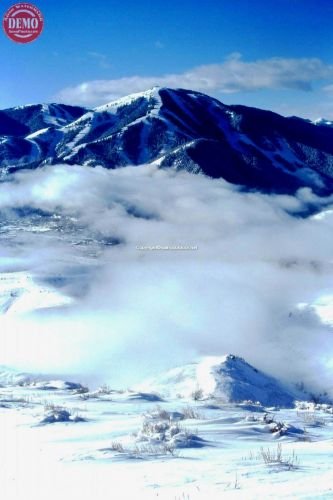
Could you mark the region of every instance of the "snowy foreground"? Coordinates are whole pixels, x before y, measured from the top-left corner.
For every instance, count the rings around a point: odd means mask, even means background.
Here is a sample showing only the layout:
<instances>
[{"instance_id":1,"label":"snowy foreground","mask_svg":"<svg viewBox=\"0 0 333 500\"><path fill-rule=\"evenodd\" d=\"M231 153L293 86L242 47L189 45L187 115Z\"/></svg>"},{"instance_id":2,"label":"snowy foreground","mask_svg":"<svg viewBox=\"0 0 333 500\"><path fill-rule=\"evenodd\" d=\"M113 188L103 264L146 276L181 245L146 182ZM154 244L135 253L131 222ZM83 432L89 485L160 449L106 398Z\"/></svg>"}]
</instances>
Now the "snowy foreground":
<instances>
[{"instance_id":1,"label":"snowy foreground","mask_svg":"<svg viewBox=\"0 0 333 500\"><path fill-rule=\"evenodd\" d=\"M5 500L70 498L75 499L157 499L284 498L333 498L332 453L333 405L298 402L290 404L291 390L234 356L227 356L219 359L205 359L197 365L189 365L166 373L157 381L161 393L113 390L105 385L93 391L79 384L5 372L1 373L0 405L1 459L1 497ZM239 398L241 394L260 395L261 387L266 384L266 394L279 399L281 407L265 407L257 402L230 403L226 401ZM211 390L211 397L204 393L206 388Z\"/></svg>"},{"instance_id":2,"label":"snowy foreground","mask_svg":"<svg viewBox=\"0 0 333 500\"><path fill-rule=\"evenodd\" d=\"M113 170L75 166L54 165L33 171L21 172L0 184L0 496L0 500L129 500L170 499L193 500L293 498L333 498L333 397L332 374L333 279L332 198L320 199L304 189L294 197L242 192L222 181L149 165ZM160 251L153 248L177 245L197 249L186 251ZM312 205L318 208L316 215L305 217Z\"/></svg>"}]
</instances>

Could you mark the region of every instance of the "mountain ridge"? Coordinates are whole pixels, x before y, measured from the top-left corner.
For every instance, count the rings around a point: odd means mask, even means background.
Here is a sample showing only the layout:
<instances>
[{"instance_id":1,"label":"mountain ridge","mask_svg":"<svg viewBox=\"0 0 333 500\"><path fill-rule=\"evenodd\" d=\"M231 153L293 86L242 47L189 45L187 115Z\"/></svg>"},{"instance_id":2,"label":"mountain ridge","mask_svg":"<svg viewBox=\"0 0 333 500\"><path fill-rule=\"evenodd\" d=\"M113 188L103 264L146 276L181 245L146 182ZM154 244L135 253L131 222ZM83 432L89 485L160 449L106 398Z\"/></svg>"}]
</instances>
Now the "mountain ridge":
<instances>
[{"instance_id":1,"label":"mountain ridge","mask_svg":"<svg viewBox=\"0 0 333 500\"><path fill-rule=\"evenodd\" d=\"M0 111L0 170L3 176L24 168L36 168L44 165L60 163L116 168L147 163L155 163L162 168L182 169L216 178L221 178L250 190L284 193L293 193L301 187L308 187L318 194L325 195L333 192L333 127L320 121L316 124L298 117L283 117L273 112L240 105L225 105L215 98L191 90L154 87L146 91L130 95L92 109L56 104L23 106Z\"/></svg>"}]
</instances>

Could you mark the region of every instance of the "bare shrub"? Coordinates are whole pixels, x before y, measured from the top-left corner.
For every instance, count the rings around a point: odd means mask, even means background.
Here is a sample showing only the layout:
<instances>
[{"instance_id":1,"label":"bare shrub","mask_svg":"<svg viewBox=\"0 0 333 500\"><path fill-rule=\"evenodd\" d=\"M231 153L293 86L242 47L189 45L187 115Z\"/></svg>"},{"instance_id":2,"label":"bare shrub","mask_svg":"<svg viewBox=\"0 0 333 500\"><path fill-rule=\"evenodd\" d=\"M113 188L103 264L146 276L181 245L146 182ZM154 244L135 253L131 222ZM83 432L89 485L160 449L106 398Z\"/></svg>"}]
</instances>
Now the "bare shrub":
<instances>
[{"instance_id":1,"label":"bare shrub","mask_svg":"<svg viewBox=\"0 0 333 500\"><path fill-rule=\"evenodd\" d=\"M241 485L239 479L238 474L239 473L235 472L235 476L234 480L226 484L226 488L224 489L228 490L237 489L241 489Z\"/></svg>"},{"instance_id":2,"label":"bare shrub","mask_svg":"<svg viewBox=\"0 0 333 500\"><path fill-rule=\"evenodd\" d=\"M84 394L89 393L89 388L86 386L82 386L78 387L79 388L73 390L73 394L81 395Z\"/></svg>"},{"instance_id":3,"label":"bare shrub","mask_svg":"<svg viewBox=\"0 0 333 500\"><path fill-rule=\"evenodd\" d=\"M105 384L102 385L102 386L98 388L97 393L100 394L108 395L114 392L109 385Z\"/></svg>"},{"instance_id":4,"label":"bare shrub","mask_svg":"<svg viewBox=\"0 0 333 500\"><path fill-rule=\"evenodd\" d=\"M295 453L294 449L291 455L287 456L283 456L282 444L278 442L277 448L273 449L267 448L268 449L261 448L259 453L259 457L263 460L266 465L280 465L288 468L289 470L298 466L299 464L299 460Z\"/></svg>"},{"instance_id":5,"label":"bare shrub","mask_svg":"<svg viewBox=\"0 0 333 500\"><path fill-rule=\"evenodd\" d=\"M156 405L156 406L153 411L152 414L155 418L157 418L161 420L170 420L170 414L167 410L163 409L160 405Z\"/></svg>"},{"instance_id":6,"label":"bare shrub","mask_svg":"<svg viewBox=\"0 0 333 500\"><path fill-rule=\"evenodd\" d=\"M135 456L141 457L142 456L152 456L154 457L162 455L166 455L170 454L174 457L177 451L174 445L167 443L163 443L160 445L156 446L149 444L137 444L131 452Z\"/></svg>"},{"instance_id":7,"label":"bare shrub","mask_svg":"<svg viewBox=\"0 0 333 500\"><path fill-rule=\"evenodd\" d=\"M20 404L27 405L33 403L33 399L29 396L21 397L16 397L12 394L1 394L0 397L0 403L5 403Z\"/></svg>"},{"instance_id":8,"label":"bare shrub","mask_svg":"<svg viewBox=\"0 0 333 500\"><path fill-rule=\"evenodd\" d=\"M117 441L113 441L108 449L115 452L127 455L133 457L155 457L169 455L175 456L177 451L175 446L171 443L161 443L156 445L149 443L144 443L136 444L132 447L125 448L121 442Z\"/></svg>"},{"instance_id":9,"label":"bare shrub","mask_svg":"<svg viewBox=\"0 0 333 500\"><path fill-rule=\"evenodd\" d=\"M181 409L181 411L184 417L184 419L199 419L201 418L200 413L190 406L186 406Z\"/></svg>"},{"instance_id":10,"label":"bare shrub","mask_svg":"<svg viewBox=\"0 0 333 500\"><path fill-rule=\"evenodd\" d=\"M276 421L274 414L265 413L264 415L257 414L253 414L245 417L245 421L262 423L267 425L269 431L273 434L278 434L278 436L282 436L288 433L290 426L284 422Z\"/></svg>"},{"instance_id":11,"label":"bare shrub","mask_svg":"<svg viewBox=\"0 0 333 500\"><path fill-rule=\"evenodd\" d=\"M66 409L63 406L57 405L55 403L47 401L45 401L44 406L44 410L45 412L56 411L61 411Z\"/></svg>"},{"instance_id":12,"label":"bare shrub","mask_svg":"<svg viewBox=\"0 0 333 500\"><path fill-rule=\"evenodd\" d=\"M203 399L203 390L199 388L196 388L191 394L192 399L195 401L199 401Z\"/></svg>"},{"instance_id":13,"label":"bare shrub","mask_svg":"<svg viewBox=\"0 0 333 500\"><path fill-rule=\"evenodd\" d=\"M118 441L113 441L111 444L110 449L119 453L125 453L125 450L122 444Z\"/></svg>"},{"instance_id":14,"label":"bare shrub","mask_svg":"<svg viewBox=\"0 0 333 500\"><path fill-rule=\"evenodd\" d=\"M298 411L297 414L298 418L300 418L304 424L314 426L323 426L326 424L324 419L319 417L315 412L316 411Z\"/></svg>"},{"instance_id":15,"label":"bare shrub","mask_svg":"<svg viewBox=\"0 0 333 500\"><path fill-rule=\"evenodd\" d=\"M260 450L260 455L266 464L279 463L283 462L282 461L282 447L281 443L278 443L277 448L276 450L272 450L268 447L266 450L262 447Z\"/></svg>"}]
</instances>

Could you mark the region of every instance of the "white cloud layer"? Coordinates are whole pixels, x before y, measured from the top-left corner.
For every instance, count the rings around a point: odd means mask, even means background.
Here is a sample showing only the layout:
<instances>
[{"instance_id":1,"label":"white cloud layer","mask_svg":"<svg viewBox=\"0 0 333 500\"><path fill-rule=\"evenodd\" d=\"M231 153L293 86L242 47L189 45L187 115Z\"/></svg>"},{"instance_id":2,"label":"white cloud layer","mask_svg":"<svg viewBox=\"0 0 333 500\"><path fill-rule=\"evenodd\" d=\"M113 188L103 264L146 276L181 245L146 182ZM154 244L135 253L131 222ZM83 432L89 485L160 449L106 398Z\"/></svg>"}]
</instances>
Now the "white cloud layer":
<instances>
[{"instance_id":1,"label":"white cloud layer","mask_svg":"<svg viewBox=\"0 0 333 500\"><path fill-rule=\"evenodd\" d=\"M333 66L325 63L317 58L287 58L277 57L252 61L244 61L239 53L232 54L222 63L199 66L183 73L168 74L157 76L135 76L106 80L96 80L83 82L75 86L65 88L57 94L56 99L62 102L72 104L78 104L86 106L96 106L135 92L139 92L157 85L174 88L186 88L211 93L233 93L245 91L255 91L267 89L294 89L304 91L310 91L314 83L328 78L333 77Z\"/></svg>"},{"instance_id":2,"label":"white cloud layer","mask_svg":"<svg viewBox=\"0 0 333 500\"><path fill-rule=\"evenodd\" d=\"M313 390L332 389L333 333L331 327L321 324L311 308L299 311L296 304L311 303L332 288L333 214L318 220L295 218L290 213L300 210L307 201L321 202L308 190L300 191L296 197L243 193L223 181L171 170L162 171L151 166L131 167L110 171L100 168L59 165L16 174L15 181L0 183L0 209L8 211L16 207L30 206L70 217L77 233L85 227L89 235L100 234L105 238L116 237L123 244L92 251L87 247L84 259L82 253L84 246L73 246L73 237L57 230L34 234L20 230L13 246L2 248L3 263L12 262L11 271L20 261L20 268L29 270L41 279L48 274L69 280L71 285L64 289L75 297L75 304L63 310L15 317L0 316L0 363L13 364L25 369L80 374L83 381L95 377L114 385L130 385L155 372L179 363L189 362L199 355L233 353L242 356L254 365L289 381L303 381ZM139 251L137 245L191 245L199 247L193 251Z\"/></svg>"}]
</instances>

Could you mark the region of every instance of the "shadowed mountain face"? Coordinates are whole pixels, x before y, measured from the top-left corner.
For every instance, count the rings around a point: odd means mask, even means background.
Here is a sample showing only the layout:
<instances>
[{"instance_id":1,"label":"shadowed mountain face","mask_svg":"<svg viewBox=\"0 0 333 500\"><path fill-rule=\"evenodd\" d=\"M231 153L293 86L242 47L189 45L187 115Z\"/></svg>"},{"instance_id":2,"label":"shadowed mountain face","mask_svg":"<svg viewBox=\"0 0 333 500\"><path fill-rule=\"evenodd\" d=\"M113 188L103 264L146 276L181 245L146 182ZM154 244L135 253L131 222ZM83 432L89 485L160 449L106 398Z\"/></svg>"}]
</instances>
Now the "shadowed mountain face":
<instances>
[{"instance_id":1,"label":"shadowed mountain face","mask_svg":"<svg viewBox=\"0 0 333 500\"><path fill-rule=\"evenodd\" d=\"M184 169L194 173L203 173L214 178L223 178L232 183L243 185L247 189L255 189L268 192L292 193L302 186L308 186L321 195L333 192L333 128L323 121L316 124L296 117L286 118L271 112L243 106L227 106L215 99L197 92L179 89L155 88L142 93L131 95L92 110L57 104L28 106L0 111L0 168L3 175L24 168L35 168L43 165L59 163L95 166L100 165L109 168L155 162L162 168Z\"/></svg>"},{"instance_id":2,"label":"shadowed mountain face","mask_svg":"<svg viewBox=\"0 0 333 500\"><path fill-rule=\"evenodd\" d=\"M7 135L19 137L33 133L50 126L57 127L61 127L70 123L81 116L86 112L86 108L65 105L53 104L36 104L7 109L0 112L0 131L1 135Z\"/></svg>"}]
</instances>

